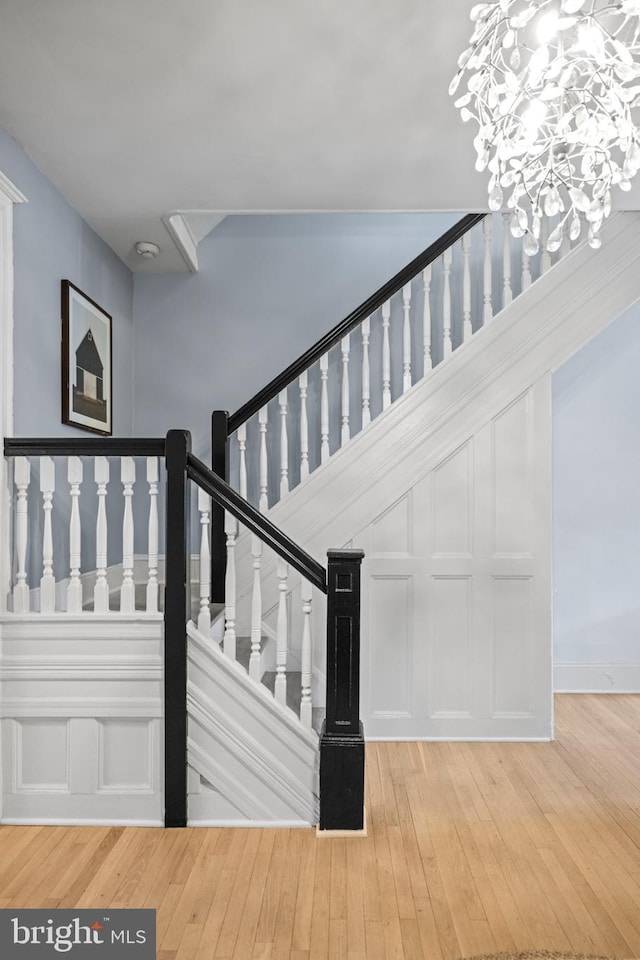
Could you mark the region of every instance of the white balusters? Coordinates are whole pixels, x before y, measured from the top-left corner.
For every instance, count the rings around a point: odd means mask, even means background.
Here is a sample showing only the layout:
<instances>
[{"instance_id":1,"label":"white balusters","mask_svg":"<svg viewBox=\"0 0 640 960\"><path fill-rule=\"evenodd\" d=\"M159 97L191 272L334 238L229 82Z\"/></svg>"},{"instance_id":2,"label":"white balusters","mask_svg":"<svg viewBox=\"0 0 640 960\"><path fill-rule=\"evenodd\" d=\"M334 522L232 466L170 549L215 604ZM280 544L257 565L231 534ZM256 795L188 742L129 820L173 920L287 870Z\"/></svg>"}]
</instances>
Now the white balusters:
<instances>
[{"instance_id":1,"label":"white balusters","mask_svg":"<svg viewBox=\"0 0 640 960\"><path fill-rule=\"evenodd\" d=\"M309 448L308 429L307 406L308 384L308 376L306 371L299 375L300 405L300 479L302 480L309 475Z\"/></svg>"},{"instance_id":2,"label":"white balusters","mask_svg":"<svg viewBox=\"0 0 640 960\"><path fill-rule=\"evenodd\" d=\"M328 354L324 354L320 359L321 393L321 425L320 429L321 433L321 463L325 463L328 459L330 455L329 444L329 415L328 392Z\"/></svg>"},{"instance_id":3,"label":"white balusters","mask_svg":"<svg viewBox=\"0 0 640 960\"><path fill-rule=\"evenodd\" d=\"M524 243L522 243L522 291L524 291L530 287L532 280L530 266L530 257L527 251Z\"/></svg>"},{"instance_id":4,"label":"white balusters","mask_svg":"<svg viewBox=\"0 0 640 960\"><path fill-rule=\"evenodd\" d=\"M232 659L236 660L236 577L235 552L237 529L237 520L229 513L225 511L225 526L227 558L225 580L225 628L223 640L223 652Z\"/></svg>"},{"instance_id":5,"label":"white balusters","mask_svg":"<svg viewBox=\"0 0 640 960\"><path fill-rule=\"evenodd\" d=\"M279 405L281 425L280 440L280 499L287 494L289 489L288 476L288 443L287 420L287 388L279 393Z\"/></svg>"},{"instance_id":6,"label":"white balusters","mask_svg":"<svg viewBox=\"0 0 640 960\"><path fill-rule=\"evenodd\" d=\"M239 458L239 491L241 496L246 499L247 497L247 478L246 455L246 422L238 427L237 435Z\"/></svg>"},{"instance_id":7,"label":"white balusters","mask_svg":"<svg viewBox=\"0 0 640 960\"><path fill-rule=\"evenodd\" d=\"M48 456L40 456L40 491L42 495L44 519L43 530L43 573L40 583L40 612L45 613L51 613L55 611L55 580L53 572L52 501L55 488L55 468L53 459Z\"/></svg>"},{"instance_id":8,"label":"white balusters","mask_svg":"<svg viewBox=\"0 0 640 960\"><path fill-rule=\"evenodd\" d=\"M209 536L210 512L210 499L207 493L198 487L198 509L200 516L201 531L200 546L199 575L200 602L197 625L200 632L208 636L211 627L210 602L211 566Z\"/></svg>"},{"instance_id":9,"label":"white balusters","mask_svg":"<svg viewBox=\"0 0 640 960\"><path fill-rule=\"evenodd\" d=\"M312 699L311 695L312 669L311 622L312 596L312 586L304 577L301 581L301 593L303 616L302 648L301 657L301 695L300 720L309 730L312 726Z\"/></svg>"},{"instance_id":10,"label":"white balusters","mask_svg":"<svg viewBox=\"0 0 640 960\"><path fill-rule=\"evenodd\" d=\"M452 250L450 246L443 254L443 360L451 355L452 349L451 316L451 285L450 278L452 262Z\"/></svg>"},{"instance_id":11,"label":"white balusters","mask_svg":"<svg viewBox=\"0 0 640 960\"><path fill-rule=\"evenodd\" d=\"M349 389L349 368L350 346L350 335L348 334L342 339L341 346L342 376L341 393L341 446L350 440L349 412L349 402L350 398Z\"/></svg>"},{"instance_id":12,"label":"white balusters","mask_svg":"<svg viewBox=\"0 0 640 960\"><path fill-rule=\"evenodd\" d=\"M134 531L132 505L133 489L135 478L135 463L132 457L121 457L121 481L123 486L124 504L122 551L123 549L123 579L120 594L120 611L124 613L132 613L135 609L135 587L133 573L134 551Z\"/></svg>"},{"instance_id":13,"label":"white balusters","mask_svg":"<svg viewBox=\"0 0 640 960\"><path fill-rule=\"evenodd\" d=\"M158 457L148 457L146 461L146 477L149 488L150 503L149 508L148 533L148 581L146 591L146 613L158 613L158 597L159 593L158 572L158 533L159 529L158 518L158 492L159 474Z\"/></svg>"},{"instance_id":14,"label":"white balusters","mask_svg":"<svg viewBox=\"0 0 640 960\"><path fill-rule=\"evenodd\" d=\"M428 370L432 368L433 364L431 345L431 309L430 298L432 271L432 265L428 264L423 271L423 290L424 294L423 313L423 342L424 370L425 376Z\"/></svg>"},{"instance_id":15,"label":"white balusters","mask_svg":"<svg viewBox=\"0 0 640 960\"><path fill-rule=\"evenodd\" d=\"M253 581L251 611L251 650L249 664L249 676L256 680L260 681L260 654L262 627L262 604L261 581L262 541L253 533L251 550L253 565Z\"/></svg>"},{"instance_id":16,"label":"white balusters","mask_svg":"<svg viewBox=\"0 0 640 960\"><path fill-rule=\"evenodd\" d=\"M18 613L24 613L29 611L30 602L29 593L29 587L26 580L26 560L28 536L28 490L30 479L30 461L24 457L15 457L14 474L16 489L15 539L17 559L17 568L16 583L13 590L13 612Z\"/></svg>"},{"instance_id":17,"label":"white balusters","mask_svg":"<svg viewBox=\"0 0 640 960\"><path fill-rule=\"evenodd\" d=\"M370 318L366 318L362 323L362 426L363 428L370 423L370 367L369 354L370 332Z\"/></svg>"},{"instance_id":18,"label":"white balusters","mask_svg":"<svg viewBox=\"0 0 640 960\"><path fill-rule=\"evenodd\" d=\"M471 288L470 265L471 233L467 231L462 238L463 266L463 342L467 342L472 336L471 305Z\"/></svg>"},{"instance_id":19,"label":"white balusters","mask_svg":"<svg viewBox=\"0 0 640 960\"><path fill-rule=\"evenodd\" d=\"M411 320L410 316L411 296L411 281L403 286L402 292L403 308L403 375L402 388L404 394L411 386Z\"/></svg>"},{"instance_id":20,"label":"white balusters","mask_svg":"<svg viewBox=\"0 0 640 960\"><path fill-rule=\"evenodd\" d=\"M107 486L109 479L109 463L106 457L96 457L94 465L94 475L97 486L98 500L98 507L96 527L96 581L94 589L94 612L103 614L109 610L109 591L107 579L107 522L105 500L107 492Z\"/></svg>"},{"instance_id":21,"label":"white balusters","mask_svg":"<svg viewBox=\"0 0 640 960\"><path fill-rule=\"evenodd\" d=\"M493 316L492 293L492 219L491 215L486 215L483 221L484 249L484 271L483 282L484 286L483 295L484 302L483 317L483 321L485 324L491 320Z\"/></svg>"},{"instance_id":22,"label":"white balusters","mask_svg":"<svg viewBox=\"0 0 640 960\"><path fill-rule=\"evenodd\" d=\"M391 392L390 341L389 329L390 327L390 301L387 301L382 307L382 328L383 334L382 357L382 389L383 410L387 408L391 403Z\"/></svg>"},{"instance_id":23,"label":"white balusters","mask_svg":"<svg viewBox=\"0 0 640 960\"><path fill-rule=\"evenodd\" d=\"M511 269L511 239L510 222L511 214L506 211L503 215L503 298L502 305L505 307L512 302Z\"/></svg>"},{"instance_id":24,"label":"white balusters","mask_svg":"<svg viewBox=\"0 0 640 960\"><path fill-rule=\"evenodd\" d=\"M559 258L562 259L570 252L571 248L571 243L568 226L566 224L564 230L563 230L561 247L560 250Z\"/></svg>"},{"instance_id":25,"label":"white balusters","mask_svg":"<svg viewBox=\"0 0 640 960\"><path fill-rule=\"evenodd\" d=\"M259 510L264 513L268 508L268 472L267 449L266 434L267 436L267 421L268 415L266 405L259 411L258 416L260 436L259 459Z\"/></svg>"},{"instance_id":26,"label":"white balusters","mask_svg":"<svg viewBox=\"0 0 640 960\"><path fill-rule=\"evenodd\" d=\"M79 508L80 485L83 479L83 465L79 457L69 456L67 464L67 478L70 486L71 508L69 536L70 552L69 556L70 576L67 591L67 613L80 613L82 609L82 586L80 578L81 554L81 526Z\"/></svg>"},{"instance_id":27,"label":"white balusters","mask_svg":"<svg viewBox=\"0 0 640 960\"><path fill-rule=\"evenodd\" d=\"M279 597L277 620L277 642L276 663L275 696L276 701L286 707L286 691L287 685L286 672L288 637L287 595L288 583L288 563L278 557L277 570Z\"/></svg>"}]
</instances>

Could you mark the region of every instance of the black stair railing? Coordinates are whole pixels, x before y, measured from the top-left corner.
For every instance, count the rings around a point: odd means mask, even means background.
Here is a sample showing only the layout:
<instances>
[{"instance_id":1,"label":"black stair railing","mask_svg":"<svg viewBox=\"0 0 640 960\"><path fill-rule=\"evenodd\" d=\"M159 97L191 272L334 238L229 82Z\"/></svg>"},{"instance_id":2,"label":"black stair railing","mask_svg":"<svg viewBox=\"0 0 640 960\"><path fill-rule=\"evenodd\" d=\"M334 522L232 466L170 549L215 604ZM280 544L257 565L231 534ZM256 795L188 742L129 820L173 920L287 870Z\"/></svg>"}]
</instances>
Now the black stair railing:
<instances>
[{"instance_id":1,"label":"black stair railing","mask_svg":"<svg viewBox=\"0 0 640 960\"><path fill-rule=\"evenodd\" d=\"M103 457L148 456L164 457L166 468L166 500L164 638L164 699L165 827L184 827L187 822L187 623L190 618L190 480L205 491L222 513L229 512L328 597L327 618L327 683L326 720L323 726L320 751L320 829L361 829L364 805L364 738L359 716L360 631L360 566L363 554L360 550L329 551L327 570L191 453L191 434L185 430L170 430L165 438L60 438L5 438L4 456L82 456Z\"/></svg>"},{"instance_id":2,"label":"black stair railing","mask_svg":"<svg viewBox=\"0 0 640 960\"><path fill-rule=\"evenodd\" d=\"M344 337L370 316L430 264L434 262L448 249L485 217L484 213L466 215L402 269L271 381L231 415L227 411L215 410L212 415L212 470L219 476L228 481L229 477L229 437L332 348L341 342ZM224 602L224 569L225 559L223 514L218 510L212 517L212 597L215 602Z\"/></svg>"}]
</instances>

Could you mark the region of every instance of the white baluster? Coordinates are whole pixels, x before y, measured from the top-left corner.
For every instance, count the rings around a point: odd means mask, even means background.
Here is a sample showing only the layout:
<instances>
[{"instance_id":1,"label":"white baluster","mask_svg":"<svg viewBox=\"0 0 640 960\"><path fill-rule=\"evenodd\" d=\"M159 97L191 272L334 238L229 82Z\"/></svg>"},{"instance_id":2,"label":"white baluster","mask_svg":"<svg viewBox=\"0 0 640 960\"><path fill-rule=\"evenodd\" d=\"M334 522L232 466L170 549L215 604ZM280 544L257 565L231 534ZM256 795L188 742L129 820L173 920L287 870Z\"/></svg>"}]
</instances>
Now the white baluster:
<instances>
[{"instance_id":1,"label":"white baluster","mask_svg":"<svg viewBox=\"0 0 640 960\"><path fill-rule=\"evenodd\" d=\"M524 243L522 243L522 291L528 289L531 285L532 280L530 266L530 259L529 255L526 251Z\"/></svg>"},{"instance_id":2,"label":"white baluster","mask_svg":"<svg viewBox=\"0 0 640 960\"><path fill-rule=\"evenodd\" d=\"M511 269L511 240L510 221L511 215L508 211L502 214L503 220L503 308L512 302Z\"/></svg>"},{"instance_id":3,"label":"white baluster","mask_svg":"<svg viewBox=\"0 0 640 960\"><path fill-rule=\"evenodd\" d=\"M492 219L491 215L486 215L483 221L484 249L484 278L483 276L484 290L483 294L484 300L483 323L488 323L493 318L492 291Z\"/></svg>"},{"instance_id":4,"label":"white baluster","mask_svg":"<svg viewBox=\"0 0 640 960\"><path fill-rule=\"evenodd\" d=\"M276 701L286 707L286 693L287 683L286 672L288 637L287 596L288 566L287 562L278 557L277 568L279 598L277 621L277 642L276 663L275 696Z\"/></svg>"},{"instance_id":5,"label":"white baluster","mask_svg":"<svg viewBox=\"0 0 640 960\"><path fill-rule=\"evenodd\" d=\"M300 448L301 452L300 469L300 479L302 480L308 476L309 472L309 459L308 455L309 451L308 428L307 407L308 381L308 375L306 370L299 377L300 403Z\"/></svg>"},{"instance_id":6,"label":"white baluster","mask_svg":"<svg viewBox=\"0 0 640 960\"><path fill-rule=\"evenodd\" d=\"M251 550L253 561L253 581L251 615L251 651L249 663L249 676L256 680L260 681L260 653L262 629L262 610L261 577L262 543L256 535L252 533L252 545Z\"/></svg>"},{"instance_id":7,"label":"white baluster","mask_svg":"<svg viewBox=\"0 0 640 960\"><path fill-rule=\"evenodd\" d=\"M411 281L403 286L402 294L403 306L403 393L410 389L411 385L411 332L410 317L411 295Z\"/></svg>"},{"instance_id":8,"label":"white baluster","mask_svg":"<svg viewBox=\"0 0 640 960\"><path fill-rule=\"evenodd\" d=\"M268 472L267 449L266 437L267 433L267 417L268 419L267 407L265 406L260 410L258 414L260 437L259 464L259 510L264 513L268 508Z\"/></svg>"},{"instance_id":9,"label":"white baluster","mask_svg":"<svg viewBox=\"0 0 640 960\"><path fill-rule=\"evenodd\" d=\"M107 484L109 480L109 463L106 457L96 457L94 467L95 481L97 485L98 503L96 530L96 581L94 589L94 612L103 614L109 610L109 591L107 579L107 522L105 502L107 491Z\"/></svg>"},{"instance_id":10,"label":"white baluster","mask_svg":"<svg viewBox=\"0 0 640 960\"><path fill-rule=\"evenodd\" d=\"M146 591L146 610L149 614L158 612L159 587L158 578L158 543L159 537L158 532L159 528L158 519L158 496L159 470L158 457L148 457L146 461L146 477L149 487L150 504L149 509L148 534L148 579Z\"/></svg>"},{"instance_id":11,"label":"white baluster","mask_svg":"<svg viewBox=\"0 0 640 960\"><path fill-rule=\"evenodd\" d=\"M40 459L40 489L43 499L44 525L43 536L43 575L40 581L40 612L45 613L55 612L55 580L53 572L52 504L53 495L55 488L55 468L53 458L43 455Z\"/></svg>"},{"instance_id":12,"label":"white baluster","mask_svg":"<svg viewBox=\"0 0 640 960\"><path fill-rule=\"evenodd\" d=\"M69 540L70 548L70 577L67 592L67 613L80 613L82 609L82 586L80 577L81 557L81 525L79 507L80 486L83 479L83 465L79 457L69 456L67 466L67 477L70 487L71 507Z\"/></svg>"},{"instance_id":13,"label":"white baluster","mask_svg":"<svg viewBox=\"0 0 640 960\"><path fill-rule=\"evenodd\" d=\"M463 264L463 342L468 341L472 336L471 305L471 288L470 265L471 233L468 231L462 238Z\"/></svg>"},{"instance_id":14,"label":"white baluster","mask_svg":"<svg viewBox=\"0 0 640 960\"><path fill-rule=\"evenodd\" d=\"M225 580L225 628L223 642L224 653L232 659L236 660L236 578L235 553L237 526L236 520L230 513L225 512L225 526L227 558Z\"/></svg>"},{"instance_id":15,"label":"white baluster","mask_svg":"<svg viewBox=\"0 0 640 960\"><path fill-rule=\"evenodd\" d=\"M549 223L547 218L545 215L542 219L540 237L540 277L549 270L551 266L551 256L547 248L547 242L549 234Z\"/></svg>"},{"instance_id":16,"label":"white baluster","mask_svg":"<svg viewBox=\"0 0 640 960\"><path fill-rule=\"evenodd\" d=\"M362 324L362 426L363 428L370 423L370 367L369 354L370 332L370 318L366 318Z\"/></svg>"},{"instance_id":17,"label":"white baluster","mask_svg":"<svg viewBox=\"0 0 640 960\"><path fill-rule=\"evenodd\" d=\"M321 391L321 463L325 463L328 459L330 455L329 442L329 415L328 392L328 354L324 354L320 359Z\"/></svg>"},{"instance_id":18,"label":"white baluster","mask_svg":"<svg viewBox=\"0 0 640 960\"><path fill-rule=\"evenodd\" d=\"M311 695L312 669L311 622L312 596L312 586L304 577L301 581L301 593L303 616L303 623L301 669L301 697L300 720L309 730L312 726L312 699Z\"/></svg>"},{"instance_id":19,"label":"white baluster","mask_svg":"<svg viewBox=\"0 0 640 960\"><path fill-rule=\"evenodd\" d=\"M565 225L565 229L563 231L561 247L560 248L559 259L563 259L570 252L571 248L571 241L570 239L568 225Z\"/></svg>"},{"instance_id":20,"label":"white baluster","mask_svg":"<svg viewBox=\"0 0 640 960\"><path fill-rule=\"evenodd\" d=\"M208 637L211 625L210 602L211 569L209 535L210 511L210 499L207 493L198 487L198 509L200 516L201 532L199 573L200 603L197 626L200 632Z\"/></svg>"},{"instance_id":21,"label":"white baluster","mask_svg":"<svg viewBox=\"0 0 640 960\"><path fill-rule=\"evenodd\" d=\"M30 461L24 457L16 457L14 463L14 476L16 488L16 506L15 537L17 560L17 568L16 583L13 590L13 612L18 613L24 613L29 611L30 603L29 587L26 581L26 558L28 538L28 490L30 479Z\"/></svg>"},{"instance_id":22,"label":"white baluster","mask_svg":"<svg viewBox=\"0 0 640 960\"><path fill-rule=\"evenodd\" d=\"M450 246L443 254L443 358L445 359L451 355L452 349L451 322L451 287L450 278L452 262L452 250Z\"/></svg>"},{"instance_id":23,"label":"white baluster","mask_svg":"<svg viewBox=\"0 0 640 960\"><path fill-rule=\"evenodd\" d=\"M135 463L132 457L121 457L121 481L123 486L124 504L123 529L123 580L120 593L120 612L131 613L135 611L135 587L133 575L134 551L134 530L132 506L133 486L135 479Z\"/></svg>"},{"instance_id":24,"label":"white baluster","mask_svg":"<svg viewBox=\"0 0 640 960\"><path fill-rule=\"evenodd\" d=\"M246 422L238 426L237 435L239 458L239 491L241 496L246 499L247 495L247 478L246 455Z\"/></svg>"},{"instance_id":25,"label":"white baluster","mask_svg":"<svg viewBox=\"0 0 640 960\"><path fill-rule=\"evenodd\" d=\"M430 298L432 271L432 265L430 262L423 271L423 290L424 294L423 313L423 343L424 371L425 375L433 366L431 345L431 315Z\"/></svg>"},{"instance_id":26,"label":"white baluster","mask_svg":"<svg viewBox=\"0 0 640 960\"><path fill-rule=\"evenodd\" d=\"M391 403L391 392L390 388L391 382L390 351L390 335L389 333L391 308L389 300L382 307L382 328L383 332L382 363L383 409L386 409Z\"/></svg>"},{"instance_id":27,"label":"white baluster","mask_svg":"<svg viewBox=\"0 0 640 960\"><path fill-rule=\"evenodd\" d=\"M348 334L342 339L341 346L342 372L341 399L341 445L344 445L350 438L349 415L349 368L350 346L350 335Z\"/></svg>"},{"instance_id":28,"label":"white baluster","mask_svg":"<svg viewBox=\"0 0 640 960\"><path fill-rule=\"evenodd\" d=\"M281 423L280 444L280 471L281 475L280 484L280 498L286 495L289 489L288 478L288 444L287 421L287 391L286 388L279 393L279 406Z\"/></svg>"}]
</instances>

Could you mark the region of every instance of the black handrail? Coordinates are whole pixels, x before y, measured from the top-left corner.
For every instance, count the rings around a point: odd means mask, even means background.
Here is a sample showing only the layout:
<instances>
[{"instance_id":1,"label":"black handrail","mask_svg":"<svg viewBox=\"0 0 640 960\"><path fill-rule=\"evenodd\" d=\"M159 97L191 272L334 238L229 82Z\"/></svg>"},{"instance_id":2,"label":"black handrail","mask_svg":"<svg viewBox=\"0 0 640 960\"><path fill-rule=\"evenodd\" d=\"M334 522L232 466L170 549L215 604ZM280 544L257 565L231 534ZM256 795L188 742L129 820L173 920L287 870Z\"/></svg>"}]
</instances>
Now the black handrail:
<instances>
[{"instance_id":1,"label":"black handrail","mask_svg":"<svg viewBox=\"0 0 640 960\"><path fill-rule=\"evenodd\" d=\"M228 428L230 435L326 353L355 327L372 314L429 264L434 261L474 226L485 218L485 213L466 215L345 318L254 396L229 417Z\"/></svg>"},{"instance_id":2,"label":"black handrail","mask_svg":"<svg viewBox=\"0 0 640 960\"><path fill-rule=\"evenodd\" d=\"M187 453L187 475L221 506L235 517L289 563L304 577L324 593L327 593L326 569L307 553L251 505L223 480L217 476L200 460L192 454Z\"/></svg>"},{"instance_id":3,"label":"black handrail","mask_svg":"<svg viewBox=\"0 0 640 960\"><path fill-rule=\"evenodd\" d=\"M5 457L24 456L83 456L165 456L165 438L82 438L4 438L4 453Z\"/></svg>"}]
</instances>

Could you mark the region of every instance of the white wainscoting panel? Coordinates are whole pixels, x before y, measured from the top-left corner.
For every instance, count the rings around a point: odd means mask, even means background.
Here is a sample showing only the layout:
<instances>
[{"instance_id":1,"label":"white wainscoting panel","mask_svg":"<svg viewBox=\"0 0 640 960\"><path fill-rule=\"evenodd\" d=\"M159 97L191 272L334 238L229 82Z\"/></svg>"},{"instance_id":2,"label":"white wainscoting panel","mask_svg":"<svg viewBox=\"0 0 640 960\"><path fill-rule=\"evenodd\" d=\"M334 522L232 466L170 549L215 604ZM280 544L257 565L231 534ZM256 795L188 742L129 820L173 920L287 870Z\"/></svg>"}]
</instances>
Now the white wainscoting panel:
<instances>
[{"instance_id":1,"label":"white wainscoting panel","mask_svg":"<svg viewBox=\"0 0 640 960\"><path fill-rule=\"evenodd\" d=\"M9 614L0 625L0 722L2 726L3 823L66 823L161 824L163 815L162 624L161 617L103 617L83 614L76 617L65 615L13 617Z\"/></svg>"}]
</instances>

